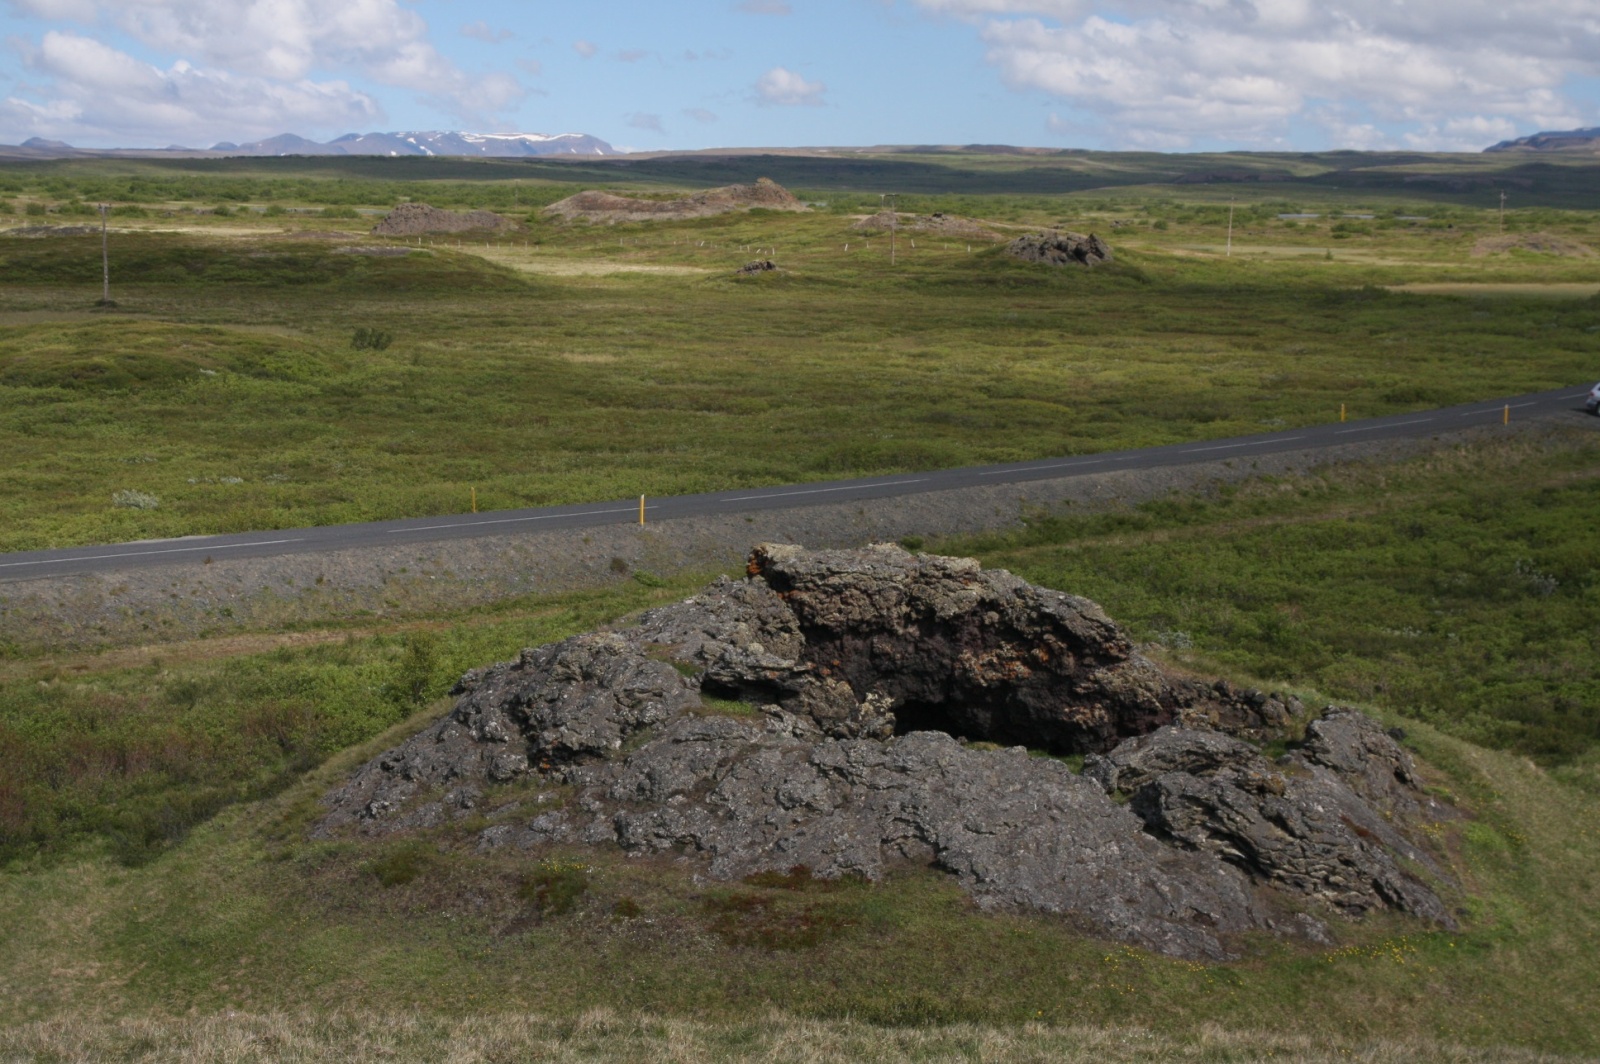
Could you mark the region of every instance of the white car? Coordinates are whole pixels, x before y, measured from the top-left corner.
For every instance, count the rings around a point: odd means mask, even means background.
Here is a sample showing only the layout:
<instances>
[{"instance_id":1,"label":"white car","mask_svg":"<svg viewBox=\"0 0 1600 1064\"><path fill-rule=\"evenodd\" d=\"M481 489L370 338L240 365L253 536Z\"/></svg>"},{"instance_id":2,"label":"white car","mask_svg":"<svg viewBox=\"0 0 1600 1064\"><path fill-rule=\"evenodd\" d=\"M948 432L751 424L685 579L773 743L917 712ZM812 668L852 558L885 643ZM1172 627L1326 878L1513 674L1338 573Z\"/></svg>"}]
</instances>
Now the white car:
<instances>
[{"instance_id":1,"label":"white car","mask_svg":"<svg viewBox=\"0 0 1600 1064\"><path fill-rule=\"evenodd\" d=\"M1588 413L1600 415L1600 383L1598 383L1592 388L1585 401L1585 408Z\"/></svg>"}]
</instances>

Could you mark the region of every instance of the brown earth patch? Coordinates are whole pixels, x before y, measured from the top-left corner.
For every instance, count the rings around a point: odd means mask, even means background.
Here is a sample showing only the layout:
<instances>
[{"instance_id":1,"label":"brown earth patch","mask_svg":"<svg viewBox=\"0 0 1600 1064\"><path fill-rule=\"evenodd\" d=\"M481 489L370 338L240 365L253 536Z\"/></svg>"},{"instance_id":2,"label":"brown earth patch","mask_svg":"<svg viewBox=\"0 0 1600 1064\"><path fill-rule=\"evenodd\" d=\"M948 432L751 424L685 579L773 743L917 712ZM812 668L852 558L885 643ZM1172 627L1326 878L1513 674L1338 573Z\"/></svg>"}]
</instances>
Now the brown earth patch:
<instances>
[{"instance_id":1,"label":"brown earth patch","mask_svg":"<svg viewBox=\"0 0 1600 1064\"><path fill-rule=\"evenodd\" d=\"M1478 240L1471 251L1472 257L1482 257L1492 254L1501 254L1516 250L1524 250L1564 257L1593 258L1599 254L1591 247L1573 239L1541 232L1537 233L1500 234Z\"/></svg>"}]
</instances>

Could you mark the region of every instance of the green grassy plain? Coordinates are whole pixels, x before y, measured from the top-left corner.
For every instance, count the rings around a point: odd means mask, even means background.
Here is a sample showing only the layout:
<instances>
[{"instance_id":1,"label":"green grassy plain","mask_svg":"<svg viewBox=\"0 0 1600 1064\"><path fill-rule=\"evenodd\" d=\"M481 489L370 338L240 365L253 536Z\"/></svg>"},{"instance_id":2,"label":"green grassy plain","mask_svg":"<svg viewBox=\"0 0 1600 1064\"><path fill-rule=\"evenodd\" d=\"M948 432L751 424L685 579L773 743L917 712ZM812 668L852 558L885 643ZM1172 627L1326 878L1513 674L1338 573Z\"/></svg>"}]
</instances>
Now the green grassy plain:
<instances>
[{"instance_id":1,"label":"green grassy plain","mask_svg":"<svg viewBox=\"0 0 1600 1064\"><path fill-rule=\"evenodd\" d=\"M1600 575L1597 437L1578 427L1440 451L1421 459L1267 480L1096 516L1037 514L1021 532L933 544L1096 599L1171 666L1360 705L1405 728L1437 794L1469 812L1444 838L1461 884L1459 933L1379 919L1338 928L1338 946L1313 952L1256 939L1228 966L1173 961L1085 938L1051 918L982 914L943 876L910 870L881 884L696 883L677 868L591 852L553 853L541 864L472 851L466 826L374 847L305 840L319 797L352 767L437 715L461 670L685 594L710 573L456 613L94 653L13 652L0 672L0 1059L506 1058L857 1059L1472 1060L1599 1052ZM1193 439L1434 405L1587 380L1600 346L1594 260L1522 252L1474 257L1476 241L1500 231L1483 189L1404 181L1420 172L1536 181L1507 227L1598 242L1579 168L1530 178L1523 162L1390 158L1360 174L1319 162L1261 159L1302 173L1294 185L1158 185L1160 156L1032 159L882 156L827 169L813 160L640 163L623 183L652 188L771 175L795 183L818 211L588 230L538 222L491 245L432 243L405 257L339 252L380 245L344 214L404 195L460 205L549 202L590 171L328 161L0 166L16 221L75 224L72 204L122 191L112 310L98 310L98 236L0 239L0 549L463 510L473 485L484 508L671 492L1013 459ZM851 225L895 181L905 210L949 209L1010 226L1061 224L1107 234L1119 264L1090 274L1030 269L987 248L903 234L896 263ZM1388 291L1408 283L1546 286L1445 295ZM1382 217L1286 225L1275 214L1331 208ZM774 246L782 273L736 281L732 269ZM1239 199L1232 257L1220 250L1229 194ZM393 333L383 349L350 345L357 327ZM119 490L157 496L154 510L112 505Z\"/></svg>"},{"instance_id":2,"label":"green grassy plain","mask_svg":"<svg viewBox=\"0 0 1600 1064\"><path fill-rule=\"evenodd\" d=\"M710 220L601 227L553 225L526 209L576 187L506 178L506 167L478 167L485 181L387 181L280 175L259 159L253 176L145 173L115 179L82 163L0 170L17 194L10 207L57 210L44 221L66 225L100 194L140 195L111 237L115 309L99 310L99 236L0 239L0 551L463 511L474 489L487 509L879 474L1208 438L1333 419L1342 403L1356 418L1579 382L1594 374L1600 331L1594 260L1521 251L1475 257L1477 241L1500 232L1495 212L1387 189L1341 193L1320 185L1237 185L1232 255L1225 254L1228 209L1217 186L1123 185L1072 194L982 195L962 190L964 175L1070 173L1006 160L885 159L876 164L909 180L933 166L955 191L904 196L903 210L966 213L992 222L1001 238L1044 224L1099 231L1114 243L1118 263L1091 273L1021 265L993 244L903 232L890 268L887 239L852 228L879 197L846 187L802 190L820 208L803 215L759 211ZM427 240L402 257L357 254L401 243L363 236L372 219L344 206L303 206L308 197L369 203L400 194L519 208L523 228L494 240ZM1531 205L1510 213L1508 228L1600 244L1591 211ZM776 257L782 272L739 280L733 269L754 257ZM1142 158L1100 160L1130 180L1157 176ZM393 336L385 350L351 346L358 328ZM1388 290L1407 283L1457 285L1449 295ZM154 498L153 509L117 505L118 492ZM1577 298L1521 298L1491 284ZM1310 209L1319 220L1281 222L1277 214Z\"/></svg>"}]
</instances>

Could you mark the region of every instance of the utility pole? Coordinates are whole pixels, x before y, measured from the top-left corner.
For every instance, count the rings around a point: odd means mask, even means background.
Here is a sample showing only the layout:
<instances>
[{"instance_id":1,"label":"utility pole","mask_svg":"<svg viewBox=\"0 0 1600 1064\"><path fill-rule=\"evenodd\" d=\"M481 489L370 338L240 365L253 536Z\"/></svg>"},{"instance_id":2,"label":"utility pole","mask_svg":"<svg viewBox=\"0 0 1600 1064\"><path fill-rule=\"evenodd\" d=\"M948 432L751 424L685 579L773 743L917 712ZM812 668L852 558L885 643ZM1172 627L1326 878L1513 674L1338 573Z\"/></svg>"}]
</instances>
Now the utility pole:
<instances>
[{"instance_id":1,"label":"utility pole","mask_svg":"<svg viewBox=\"0 0 1600 1064\"><path fill-rule=\"evenodd\" d=\"M887 202L891 215L890 224L891 244L891 267L895 266L896 256L897 205L898 194L880 194L880 202Z\"/></svg>"},{"instance_id":2,"label":"utility pole","mask_svg":"<svg viewBox=\"0 0 1600 1064\"><path fill-rule=\"evenodd\" d=\"M1507 198L1507 193L1502 189L1499 194L1500 203L1499 222L1499 229L1502 234L1505 228L1505 206Z\"/></svg>"},{"instance_id":3,"label":"utility pole","mask_svg":"<svg viewBox=\"0 0 1600 1064\"><path fill-rule=\"evenodd\" d=\"M103 294L101 302L101 306L111 306L109 287L108 221L109 203L100 203L99 208L102 219L102 255L103 277Z\"/></svg>"}]
</instances>

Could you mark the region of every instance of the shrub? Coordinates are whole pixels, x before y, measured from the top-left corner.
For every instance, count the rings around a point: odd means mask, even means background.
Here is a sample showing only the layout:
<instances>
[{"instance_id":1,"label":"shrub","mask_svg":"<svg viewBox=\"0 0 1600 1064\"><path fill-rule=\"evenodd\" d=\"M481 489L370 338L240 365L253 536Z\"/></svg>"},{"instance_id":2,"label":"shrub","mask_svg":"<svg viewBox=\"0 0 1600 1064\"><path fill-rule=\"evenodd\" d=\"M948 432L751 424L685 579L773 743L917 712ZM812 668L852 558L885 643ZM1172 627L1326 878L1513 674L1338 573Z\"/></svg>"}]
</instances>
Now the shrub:
<instances>
[{"instance_id":1,"label":"shrub","mask_svg":"<svg viewBox=\"0 0 1600 1064\"><path fill-rule=\"evenodd\" d=\"M588 870L584 865L551 859L544 861L524 879L517 893L524 901L531 903L540 917L562 915L571 911L589 888Z\"/></svg>"},{"instance_id":2,"label":"shrub","mask_svg":"<svg viewBox=\"0 0 1600 1064\"><path fill-rule=\"evenodd\" d=\"M366 870L376 878L383 887L401 886L412 882L424 873L437 859L436 854L429 850L424 842L409 842L394 849L367 864Z\"/></svg>"},{"instance_id":3,"label":"shrub","mask_svg":"<svg viewBox=\"0 0 1600 1064\"><path fill-rule=\"evenodd\" d=\"M437 640L430 632L415 632L406 637L403 650L396 668L396 679L392 689L401 701L419 705L427 703L430 687L439 667Z\"/></svg>"},{"instance_id":4,"label":"shrub","mask_svg":"<svg viewBox=\"0 0 1600 1064\"><path fill-rule=\"evenodd\" d=\"M352 335L351 346L356 349L383 350L390 346L393 340L392 333L380 329L362 326L355 329Z\"/></svg>"},{"instance_id":5,"label":"shrub","mask_svg":"<svg viewBox=\"0 0 1600 1064\"><path fill-rule=\"evenodd\" d=\"M855 922L840 913L818 904L793 905L780 903L777 898L749 892L712 895L703 900L702 907L711 918L709 928L731 946L783 951L810 949L839 934Z\"/></svg>"},{"instance_id":6,"label":"shrub","mask_svg":"<svg viewBox=\"0 0 1600 1064\"><path fill-rule=\"evenodd\" d=\"M159 507L159 498L152 494L132 489L123 489L113 493L112 500L115 507L145 510L153 510Z\"/></svg>"}]
</instances>

